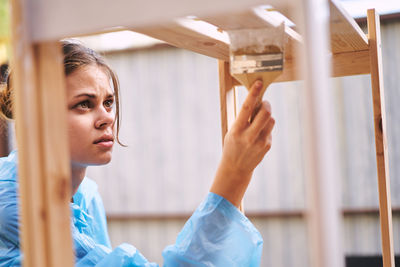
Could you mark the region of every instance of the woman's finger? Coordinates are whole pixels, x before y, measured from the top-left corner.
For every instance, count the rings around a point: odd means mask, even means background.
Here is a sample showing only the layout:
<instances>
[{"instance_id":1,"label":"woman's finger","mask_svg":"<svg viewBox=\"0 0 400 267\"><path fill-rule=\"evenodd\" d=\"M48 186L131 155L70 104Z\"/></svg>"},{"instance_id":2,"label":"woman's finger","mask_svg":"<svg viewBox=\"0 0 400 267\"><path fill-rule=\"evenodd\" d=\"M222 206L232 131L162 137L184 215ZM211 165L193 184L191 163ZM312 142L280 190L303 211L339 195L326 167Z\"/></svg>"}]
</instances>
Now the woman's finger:
<instances>
[{"instance_id":1,"label":"woman's finger","mask_svg":"<svg viewBox=\"0 0 400 267\"><path fill-rule=\"evenodd\" d=\"M240 128L244 128L248 125L248 121L257 103L259 97L263 88L262 81L258 80L252 85L252 86L243 104L236 120L235 125L236 126Z\"/></svg>"},{"instance_id":2,"label":"woman's finger","mask_svg":"<svg viewBox=\"0 0 400 267\"><path fill-rule=\"evenodd\" d=\"M260 134L266 127L267 124L271 118L271 106L269 102L265 101L261 103L261 106L253 121L248 129L248 133L250 137L251 140L256 140Z\"/></svg>"},{"instance_id":3,"label":"woman's finger","mask_svg":"<svg viewBox=\"0 0 400 267\"><path fill-rule=\"evenodd\" d=\"M275 124L275 119L272 117L269 118L267 125L263 128L258 137L258 140L265 142L268 139L271 134L273 128Z\"/></svg>"}]
</instances>

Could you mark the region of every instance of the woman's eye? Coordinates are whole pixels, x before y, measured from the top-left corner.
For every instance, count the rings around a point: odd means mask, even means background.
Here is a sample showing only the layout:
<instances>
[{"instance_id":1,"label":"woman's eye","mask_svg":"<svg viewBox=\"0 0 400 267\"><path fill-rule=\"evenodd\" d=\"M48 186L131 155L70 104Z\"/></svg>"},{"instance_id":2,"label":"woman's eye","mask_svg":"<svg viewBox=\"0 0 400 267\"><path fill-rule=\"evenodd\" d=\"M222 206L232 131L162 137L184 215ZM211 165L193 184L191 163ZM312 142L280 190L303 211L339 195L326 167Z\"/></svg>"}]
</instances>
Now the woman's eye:
<instances>
[{"instance_id":1,"label":"woman's eye","mask_svg":"<svg viewBox=\"0 0 400 267\"><path fill-rule=\"evenodd\" d=\"M111 108L113 105L114 102L111 98L110 100L106 100L104 103L104 106L108 108Z\"/></svg>"},{"instance_id":2,"label":"woman's eye","mask_svg":"<svg viewBox=\"0 0 400 267\"><path fill-rule=\"evenodd\" d=\"M82 109L88 109L89 107L89 101L83 101L79 103L75 106Z\"/></svg>"}]
</instances>

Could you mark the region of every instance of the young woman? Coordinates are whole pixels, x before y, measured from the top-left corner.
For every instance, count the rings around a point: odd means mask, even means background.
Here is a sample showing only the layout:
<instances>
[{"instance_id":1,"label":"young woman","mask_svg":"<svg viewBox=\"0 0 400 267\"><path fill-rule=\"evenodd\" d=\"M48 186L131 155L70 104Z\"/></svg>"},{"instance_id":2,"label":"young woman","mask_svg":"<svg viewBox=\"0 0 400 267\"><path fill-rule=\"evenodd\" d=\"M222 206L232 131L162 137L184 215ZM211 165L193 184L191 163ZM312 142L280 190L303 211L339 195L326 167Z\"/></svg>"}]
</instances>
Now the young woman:
<instances>
[{"instance_id":1,"label":"young woman","mask_svg":"<svg viewBox=\"0 0 400 267\"><path fill-rule=\"evenodd\" d=\"M115 74L98 54L80 44L68 41L62 41L66 79L69 137L72 185L71 216L71 226L76 258L76 266L158 266L151 263L131 245L123 244L112 250L108 235L104 209L95 183L84 175L88 166L106 164L110 162L115 141L119 143L118 135L119 129L119 85ZM251 89L232 128L225 137L222 157L209 193L188 221L178 236L175 244L167 247L163 252L164 266L259 266L262 248L262 239L259 233L247 218L237 209L251 179L253 171L271 147L271 132L274 124L269 103L264 101L251 124L249 119L256 105L256 100L261 91L262 83L258 80ZM18 197L17 152L13 151L9 156L0 159L0 266L20 266L23 258L21 254L18 233ZM12 90L12 80L9 75L7 84L0 93L0 114L7 119L13 119Z\"/></svg>"}]
</instances>

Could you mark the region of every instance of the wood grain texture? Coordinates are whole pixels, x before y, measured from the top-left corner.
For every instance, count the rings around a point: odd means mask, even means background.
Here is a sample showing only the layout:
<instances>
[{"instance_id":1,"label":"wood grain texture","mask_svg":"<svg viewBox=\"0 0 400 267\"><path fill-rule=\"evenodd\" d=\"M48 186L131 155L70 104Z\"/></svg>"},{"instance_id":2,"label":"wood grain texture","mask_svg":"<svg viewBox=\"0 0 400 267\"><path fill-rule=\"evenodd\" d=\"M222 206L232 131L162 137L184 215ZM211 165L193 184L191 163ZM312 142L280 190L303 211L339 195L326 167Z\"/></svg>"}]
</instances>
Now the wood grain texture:
<instances>
[{"instance_id":1,"label":"wood grain texture","mask_svg":"<svg viewBox=\"0 0 400 267\"><path fill-rule=\"evenodd\" d=\"M45 204L47 216L46 217L46 230L48 246L47 250L49 263L49 266L73 266L72 243L70 228L70 209L69 205L71 197L70 157L69 153L67 129L66 100L63 60L61 45L57 42L50 42L48 43L41 43L35 46L35 51L37 55L38 83L38 88L37 92L40 99L40 113L39 113L41 124L39 124L41 134L39 142L41 146L38 152L42 153L42 162L44 186Z\"/></svg>"},{"instance_id":2,"label":"wood grain texture","mask_svg":"<svg viewBox=\"0 0 400 267\"><path fill-rule=\"evenodd\" d=\"M21 205L20 214L21 224L20 233L22 251L24 255L23 265L28 267L39 266L74 266L74 261L70 228L70 215L69 202L70 198L69 169L66 123L65 115L66 111L64 72L62 64L61 48L58 43L39 44L33 45L29 38L27 21L24 16L26 4L22 1L12 1L12 29L13 59L11 63L13 67L13 84L15 91L15 102L16 128L19 129L17 138L19 163L18 168Z\"/></svg>"},{"instance_id":3,"label":"wood grain texture","mask_svg":"<svg viewBox=\"0 0 400 267\"><path fill-rule=\"evenodd\" d=\"M363 51L348 52L342 53L332 54L331 60L332 64L331 71L332 69L331 77L339 77L366 74L370 74L369 55L369 50L361 50ZM297 62L296 63L297 58L288 58L290 59L285 59L283 72L274 82L283 82L301 80L304 78L300 76L299 68Z\"/></svg>"},{"instance_id":4,"label":"wood grain texture","mask_svg":"<svg viewBox=\"0 0 400 267\"><path fill-rule=\"evenodd\" d=\"M380 27L379 16L374 9L369 9L367 14L368 20L368 25L370 57L372 95L373 103L375 137L376 153L378 180L381 233L382 243L383 267L390 267L395 266L394 261L392 218L390 190L389 163L386 130L386 119L383 77L383 71L381 49Z\"/></svg>"},{"instance_id":5,"label":"wood grain texture","mask_svg":"<svg viewBox=\"0 0 400 267\"><path fill-rule=\"evenodd\" d=\"M11 28L12 48L13 56L11 62L13 69L13 84L15 95L15 108L16 128L21 129L25 129L19 132L17 139L19 149L18 158L19 191L21 207L20 210L20 236L21 250L24 254L24 266L30 267L37 266L48 266L46 250L46 229L43 185L42 182L41 155L37 153L40 149L39 141L40 136L38 112L39 108L38 97L36 93L37 87L37 81L35 65L35 55L32 46L29 42L27 28L27 23L24 17L25 11L25 0L11 2Z\"/></svg>"},{"instance_id":6,"label":"wood grain texture","mask_svg":"<svg viewBox=\"0 0 400 267\"><path fill-rule=\"evenodd\" d=\"M361 51L347 52L333 54L331 59L332 63L332 71L331 76L334 77L352 76L353 75L370 74L369 57L369 50L359 50Z\"/></svg>"},{"instance_id":7,"label":"wood grain texture","mask_svg":"<svg viewBox=\"0 0 400 267\"><path fill-rule=\"evenodd\" d=\"M192 51L198 53L215 58L221 59L226 61L229 60L229 43L223 39L227 39L222 33L217 30L217 28L213 29L212 26L202 22L191 19L180 19L173 22L167 23L165 25L154 27L135 28L132 30L149 36L166 42L177 47L187 49Z\"/></svg>"},{"instance_id":8,"label":"wood grain texture","mask_svg":"<svg viewBox=\"0 0 400 267\"><path fill-rule=\"evenodd\" d=\"M330 12L330 23L331 41L331 45L332 53L337 53L354 51L367 50L368 48L368 39L352 17L344 10L338 2L334 0L329 0Z\"/></svg>"},{"instance_id":9,"label":"wood grain texture","mask_svg":"<svg viewBox=\"0 0 400 267\"><path fill-rule=\"evenodd\" d=\"M219 72L220 96L221 122L222 138L222 145L226 134L233 124L236 117L237 111L237 100L236 102L237 95L236 90L234 86L234 81L232 77L229 72L229 62L218 60Z\"/></svg>"}]
</instances>

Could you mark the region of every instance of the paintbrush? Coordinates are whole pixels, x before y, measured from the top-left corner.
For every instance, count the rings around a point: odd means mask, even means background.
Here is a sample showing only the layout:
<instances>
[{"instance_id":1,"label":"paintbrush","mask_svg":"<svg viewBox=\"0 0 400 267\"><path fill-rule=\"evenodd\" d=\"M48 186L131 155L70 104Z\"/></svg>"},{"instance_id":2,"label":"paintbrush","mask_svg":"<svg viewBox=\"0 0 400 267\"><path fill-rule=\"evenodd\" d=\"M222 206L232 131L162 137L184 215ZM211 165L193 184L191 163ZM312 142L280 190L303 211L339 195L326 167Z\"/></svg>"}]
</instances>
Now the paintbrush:
<instances>
[{"instance_id":1,"label":"paintbrush","mask_svg":"<svg viewBox=\"0 0 400 267\"><path fill-rule=\"evenodd\" d=\"M263 85L262 92L258 98L256 108L250 119L251 122L258 111L261 105L262 98L266 89L283 71L284 55L283 51L285 32L285 27L283 22L279 26L266 28L250 29L230 30L228 33L230 40L230 69L231 75L235 78L249 90L252 84L257 80L263 80Z\"/></svg>"}]
</instances>

